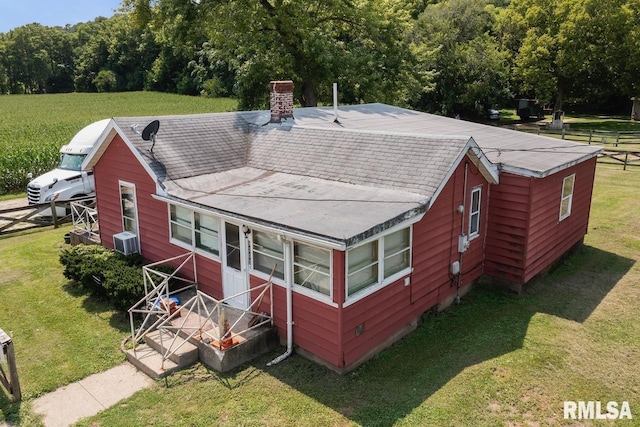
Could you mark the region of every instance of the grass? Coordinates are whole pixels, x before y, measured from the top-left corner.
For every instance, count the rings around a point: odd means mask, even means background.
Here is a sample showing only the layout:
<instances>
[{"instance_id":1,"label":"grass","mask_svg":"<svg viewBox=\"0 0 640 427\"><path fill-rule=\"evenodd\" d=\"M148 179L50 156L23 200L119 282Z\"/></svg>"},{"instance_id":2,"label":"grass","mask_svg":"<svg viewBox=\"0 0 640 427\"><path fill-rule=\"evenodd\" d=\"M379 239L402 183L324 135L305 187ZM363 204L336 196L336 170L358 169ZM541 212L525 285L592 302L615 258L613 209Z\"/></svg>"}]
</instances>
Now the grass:
<instances>
[{"instance_id":1,"label":"grass","mask_svg":"<svg viewBox=\"0 0 640 427\"><path fill-rule=\"evenodd\" d=\"M0 195L0 201L12 200L17 199L26 199L28 193L24 192L20 192L22 193L17 193Z\"/></svg>"},{"instance_id":2,"label":"grass","mask_svg":"<svg viewBox=\"0 0 640 427\"><path fill-rule=\"evenodd\" d=\"M99 301L93 300L77 292L63 276L58 257L64 234L69 229L61 228L3 236L0 240L0 259L10 261L0 263L0 299L2 306L0 313L0 327L13 337L20 382L25 404L9 404L4 394L0 392L0 420L20 421L20 425L31 425L38 422L29 411L29 400L44 393L120 363L125 359L119 351L119 342L125 337L128 330L128 322L124 314L113 311Z\"/></svg>"},{"instance_id":3,"label":"grass","mask_svg":"<svg viewBox=\"0 0 640 427\"><path fill-rule=\"evenodd\" d=\"M539 281L522 297L480 288L463 298L462 303L438 315L427 315L415 332L348 375L340 376L296 355L269 369L264 365L281 352L281 348L225 376L198 366L178 373L93 417L79 422L79 426L128 426L132 423L159 426L259 425L332 426L364 426L569 425L562 414L564 400L629 401L634 420L615 422L616 426L637 425L640 414L640 313L640 265L640 217L640 198L633 196L640 185L640 173L598 165L590 226L584 247L547 278ZM75 293L62 277L56 259L63 229L0 239L0 258L16 260L9 265L0 265L0 301L11 301L10 310L0 311L0 327L13 330L21 378L26 400L19 408L0 399L0 416L26 426L39 421L29 411L29 399L93 372L101 371L124 360L116 348L125 332L122 317L96 302Z\"/></svg>"},{"instance_id":4,"label":"grass","mask_svg":"<svg viewBox=\"0 0 640 427\"><path fill-rule=\"evenodd\" d=\"M0 95L0 177L0 195L13 192L24 191L27 183L26 174L30 172L37 176L53 168L59 160L58 149L65 144L84 126L101 119L120 116L153 116L167 114L179 114L230 111L237 109L237 101L229 99L213 99L152 92L129 92L100 94L82 93L35 95Z\"/></svg>"}]
</instances>

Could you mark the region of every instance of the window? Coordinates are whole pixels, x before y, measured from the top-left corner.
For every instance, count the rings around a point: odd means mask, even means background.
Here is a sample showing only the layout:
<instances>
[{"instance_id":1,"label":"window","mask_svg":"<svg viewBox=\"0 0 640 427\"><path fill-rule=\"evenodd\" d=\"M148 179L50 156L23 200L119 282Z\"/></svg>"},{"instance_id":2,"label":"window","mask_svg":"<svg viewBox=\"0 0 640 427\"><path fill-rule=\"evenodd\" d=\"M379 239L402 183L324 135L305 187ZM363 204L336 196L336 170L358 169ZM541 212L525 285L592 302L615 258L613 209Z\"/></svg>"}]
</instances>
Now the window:
<instances>
[{"instance_id":1,"label":"window","mask_svg":"<svg viewBox=\"0 0 640 427\"><path fill-rule=\"evenodd\" d=\"M252 253L253 269L264 273L270 275L275 264L274 278L284 279L284 256L283 245L276 234L253 230L253 236Z\"/></svg>"},{"instance_id":2,"label":"window","mask_svg":"<svg viewBox=\"0 0 640 427\"><path fill-rule=\"evenodd\" d=\"M215 218L198 212L194 213L195 219L195 237L196 247L219 256L219 229L218 220Z\"/></svg>"},{"instance_id":3,"label":"window","mask_svg":"<svg viewBox=\"0 0 640 427\"><path fill-rule=\"evenodd\" d=\"M481 187L477 187L472 189L471 196L471 200L469 222L469 237L471 238L475 237L479 235L480 219L481 197Z\"/></svg>"},{"instance_id":4,"label":"window","mask_svg":"<svg viewBox=\"0 0 640 427\"><path fill-rule=\"evenodd\" d=\"M331 297L331 271L330 267L331 263L330 259L331 251L298 242L294 242L294 284L310 289Z\"/></svg>"},{"instance_id":5,"label":"window","mask_svg":"<svg viewBox=\"0 0 640 427\"><path fill-rule=\"evenodd\" d=\"M135 190L135 185L126 183L120 182L121 212L122 212L123 230L138 234L136 197Z\"/></svg>"},{"instance_id":6,"label":"window","mask_svg":"<svg viewBox=\"0 0 640 427\"><path fill-rule=\"evenodd\" d=\"M190 245L192 245L192 211L184 207L175 205L170 205L171 237L181 241Z\"/></svg>"},{"instance_id":7,"label":"window","mask_svg":"<svg viewBox=\"0 0 640 427\"><path fill-rule=\"evenodd\" d=\"M171 204L169 205L170 219L170 237L189 246L191 249L195 248L219 256L219 223L218 219L212 216L193 211L186 207Z\"/></svg>"},{"instance_id":8,"label":"window","mask_svg":"<svg viewBox=\"0 0 640 427\"><path fill-rule=\"evenodd\" d=\"M560 213L559 220L561 221L569 216L571 212L573 191L574 188L575 174L565 177L563 181L561 202L560 205Z\"/></svg>"},{"instance_id":9,"label":"window","mask_svg":"<svg viewBox=\"0 0 640 427\"><path fill-rule=\"evenodd\" d=\"M409 267L410 263L410 228L406 228L383 237L384 241L384 277L388 278L396 273Z\"/></svg>"},{"instance_id":10,"label":"window","mask_svg":"<svg viewBox=\"0 0 640 427\"><path fill-rule=\"evenodd\" d=\"M389 283L408 271L411 264L411 229L409 227L390 233L377 240L347 250L347 297L354 295L358 292L375 285Z\"/></svg>"},{"instance_id":11,"label":"window","mask_svg":"<svg viewBox=\"0 0 640 427\"><path fill-rule=\"evenodd\" d=\"M348 250L348 295L351 295L366 287L378 282L378 241L374 241L352 249Z\"/></svg>"}]
</instances>

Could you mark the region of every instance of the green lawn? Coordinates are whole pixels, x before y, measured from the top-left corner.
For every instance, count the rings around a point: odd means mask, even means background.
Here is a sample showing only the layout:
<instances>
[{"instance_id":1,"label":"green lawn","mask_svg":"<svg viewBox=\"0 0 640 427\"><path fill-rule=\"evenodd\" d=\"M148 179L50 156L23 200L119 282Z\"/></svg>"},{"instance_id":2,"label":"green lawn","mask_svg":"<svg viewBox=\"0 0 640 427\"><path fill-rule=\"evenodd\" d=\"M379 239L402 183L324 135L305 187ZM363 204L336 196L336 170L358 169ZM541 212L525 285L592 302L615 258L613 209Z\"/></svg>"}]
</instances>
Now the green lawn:
<instances>
[{"instance_id":1,"label":"green lawn","mask_svg":"<svg viewBox=\"0 0 640 427\"><path fill-rule=\"evenodd\" d=\"M590 226L584 247L549 276L533 285L522 297L479 288L443 313L426 317L415 332L348 375L340 376L296 355L269 369L265 364L284 349L279 349L226 376L198 367L175 374L114 407L78 424L84 426L128 426L134 424L161 426L264 425L466 426L503 425L519 426L572 425L563 419L563 400L629 401L634 420L614 422L616 426L640 425L640 265L640 198L634 195L640 185L640 173L598 166ZM79 294L66 282L56 261L64 230L51 230L0 240L0 257L13 262L0 264L0 301L10 301L0 313L0 327L13 331L25 401L22 405L11 405L0 396L0 417L28 425L37 421L29 410L29 399L58 386L117 364L124 359L117 349L127 330L124 317Z\"/></svg>"},{"instance_id":2,"label":"green lawn","mask_svg":"<svg viewBox=\"0 0 640 427\"><path fill-rule=\"evenodd\" d=\"M58 259L60 247L64 246L63 237L68 227L4 236L0 238L0 297L3 306L0 312L0 327L13 337L20 382L24 400L23 404L9 404L7 396L0 392L0 420L20 421L20 425L31 425L36 422L29 410L29 401L44 393L121 363L125 359L119 350L119 345L129 329L128 320L125 315L112 310L99 301L88 298L75 290L63 276Z\"/></svg>"}]
</instances>

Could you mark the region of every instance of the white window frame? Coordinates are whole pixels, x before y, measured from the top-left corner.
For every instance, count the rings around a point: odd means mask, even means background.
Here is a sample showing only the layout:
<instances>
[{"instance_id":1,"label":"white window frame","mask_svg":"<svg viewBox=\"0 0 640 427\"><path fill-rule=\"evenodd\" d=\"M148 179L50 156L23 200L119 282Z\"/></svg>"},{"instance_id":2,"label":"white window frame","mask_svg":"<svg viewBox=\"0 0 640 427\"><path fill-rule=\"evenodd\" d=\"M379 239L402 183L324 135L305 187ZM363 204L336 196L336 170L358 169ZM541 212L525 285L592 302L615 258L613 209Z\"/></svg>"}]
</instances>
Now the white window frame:
<instances>
[{"instance_id":1,"label":"white window frame","mask_svg":"<svg viewBox=\"0 0 640 427\"><path fill-rule=\"evenodd\" d=\"M386 231L383 235L379 235L366 240L355 246L345 251L345 281L344 285L345 301L344 307L348 306L368 296L410 274L413 270L412 264L413 238L413 224L408 225L402 224ZM349 295L349 250L375 241L378 241L378 257L377 261L378 273L378 282L367 286ZM408 246L409 266L397 272L386 278L384 276L384 237L406 228L409 228L409 242Z\"/></svg>"},{"instance_id":2,"label":"white window frame","mask_svg":"<svg viewBox=\"0 0 640 427\"><path fill-rule=\"evenodd\" d=\"M167 203L167 211L169 227L169 242L175 245L190 251L194 251L201 255L215 260L220 261L220 250L221 245L220 230L221 221L218 217L209 213L195 209L179 204ZM195 216L196 214L201 215L205 215L215 220L218 227L218 254L214 253L199 247L196 244L196 227ZM173 236L171 224L175 222L171 218L171 206L174 206L189 210L191 215L191 223L190 227L191 237L191 244L185 242ZM183 224L175 223L180 226L187 227Z\"/></svg>"},{"instance_id":3,"label":"white window frame","mask_svg":"<svg viewBox=\"0 0 640 427\"><path fill-rule=\"evenodd\" d=\"M480 235L481 212L482 198L482 185L474 187L471 191L470 195L469 224L468 233L469 239L474 239ZM478 194L478 201L477 210L473 210L473 200L474 194ZM475 218L476 226L476 230L472 232L472 226L474 222L474 216Z\"/></svg>"},{"instance_id":4,"label":"white window frame","mask_svg":"<svg viewBox=\"0 0 640 427\"><path fill-rule=\"evenodd\" d=\"M136 185L132 183L120 180L119 181L119 198L121 218L122 230L125 231L129 231L137 235L139 241L140 239L139 216L137 198ZM125 215L124 208L122 204L122 188L125 187L132 189L135 218L131 218ZM136 229L134 230L127 230L125 226L125 218L134 220Z\"/></svg>"},{"instance_id":5,"label":"white window frame","mask_svg":"<svg viewBox=\"0 0 640 427\"><path fill-rule=\"evenodd\" d=\"M219 257L221 249L221 239L220 234L221 222L219 218L210 214L197 211L193 210L193 248L200 253L207 254L214 257ZM212 233L197 227L198 222L196 219L196 215L200 216L200 217L204 216L212 219L216 223L217 227L215 239L216 238L218 242L217 253L208 250L199 246L198 245L198 234L207 236L214 237Z\"/></svg>"},{"instance_id":6,"label":"white window frame","mask_svg":"<svg viewBox=\"0 0 640 427\"><path fill-rule=\"evenodd\" d=\"M293 240L291 246L291 279L294 290L318 300L325 302L333 302L333 254L332 250L324 247L297 240ZM329 283L329 293L328 295L296 283L295 280L295 267L301 264L295 263L295 245L298 244L305 245L328 252L329 258L329 271L328 275ZM323 272L317 272L320 274L325 275ZM303 266L302 266L304 268L308 268Z\"/></svg>"},{"instance_id":7,"label":"white window frame","mask_svg":"<svg viewBox=\"0 0 640 427\"><path fill-rule=\"evenodd\" d=\"M254 276L263 278L268 280L270 272L267 273L257 269L254 266L255 259L254 252L256 252L264 256L275 258L273 255L255 249L254 238L256 232L261 233L275 235L280 242L282 247L282 255L283 279L279 278L274 275L272 279L274 283L285 285L287 280L294 280L288 278L288 273L289 269L288 263L291 262L287 260L288 256L287 254L289 245L284 245L284 239L278 238L278 234L277 232L253 228L251 234L249 255L250 259L250 274L254 275Z\"/></svg>"},{"instance_id":8,"label":"white window frame","mask_svg":"<svg viewBox=\"0 0 640 427\"><path fill-rule=\"evenodd\" d=\"M572 202L575 184L575 173L564 177L562 184L559 214L559 222L567 218L571 215L572 207ZM568 179L571 179L571 189L569 193L565 195L565 185ZM566 212L563 213L563 208L565 205L566 200Z\"/></svg>"},{"instance_id":9,"label":"white window frame","mask_svg":"<svg viewBox=\"0 0 640 427\"><path fill-rule=\"evenodd\" d=\"M183 206L174 204L169 204L169 230L171 239L179 242L191 248L194 244L193 233L194 225L194 215L192 210ZM172 208L178 209L182 209L188 212L189 216L189 223L188 225L180 223L180 222L173 220L171 213ZM188 231L190 241L186 242L175 236L174 237L173 226L174 224L178 227L185 230L186 235Z\"/></svg>"}]
</instances>

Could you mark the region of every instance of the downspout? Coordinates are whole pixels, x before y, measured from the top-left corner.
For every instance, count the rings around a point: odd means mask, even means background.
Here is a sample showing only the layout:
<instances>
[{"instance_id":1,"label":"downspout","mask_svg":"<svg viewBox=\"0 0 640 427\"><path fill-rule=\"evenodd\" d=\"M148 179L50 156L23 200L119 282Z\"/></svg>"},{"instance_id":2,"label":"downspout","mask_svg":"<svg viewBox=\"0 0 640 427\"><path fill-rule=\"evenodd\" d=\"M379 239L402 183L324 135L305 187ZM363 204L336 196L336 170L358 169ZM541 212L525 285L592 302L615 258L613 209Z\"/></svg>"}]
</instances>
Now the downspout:
<instances>
[{"instance_id":1,"label":"downspout","mask_svg":"<svg viewBox=\"0 0 640 427\"><path fill-rule=\"evenodd\" d=\"M461 233L459 237L458 247L459 257L459 269L456 291L456 296L455 300L458 305L460 302L460 290L462 282L463 266L463 255L466 250L467 241L466 236L464 232L465 219L466 213L466 193L467 189L468 169L468 160L465 164L464 178L463 185L463 199L461 217Z\"/></svg>"},{"instance_id":2,"label":"downspout","mask_svg":"<svg viewBox=\"0 0 640 427\"><path fill-rule=\"evenodd\" d=\"M271 361L267 363L268 368L281 362L291 355L293 351L293 330L292 307L292 283L293 279L290 273L286 267L291 265L291 249L290 241L282 239L285 246L285 262L286 286L287 323L287 348L285 352Z\"/></svg>"}]
</instances>

